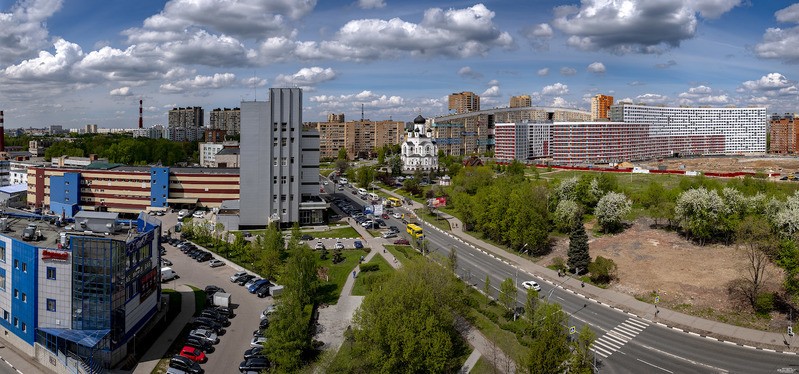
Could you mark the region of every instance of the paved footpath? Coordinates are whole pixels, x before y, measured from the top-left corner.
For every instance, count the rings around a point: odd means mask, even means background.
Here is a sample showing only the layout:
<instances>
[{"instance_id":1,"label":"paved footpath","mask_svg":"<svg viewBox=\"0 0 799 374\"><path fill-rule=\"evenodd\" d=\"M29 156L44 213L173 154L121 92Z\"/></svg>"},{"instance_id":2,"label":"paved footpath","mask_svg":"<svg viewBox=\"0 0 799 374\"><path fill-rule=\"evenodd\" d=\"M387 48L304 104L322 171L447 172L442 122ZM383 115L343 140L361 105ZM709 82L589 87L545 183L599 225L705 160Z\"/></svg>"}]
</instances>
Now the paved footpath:
<instances>
[{"instance_id":1,"label":"paved footpath","mask_svg":"<svg viewBox=\"0 0 799 374\"><path fill-rule=\"evenodd\" d=\"M527 259L478 239L463 231L463 223L457 218L445 213L440 214L450 222L451 230L446 233L465 244L469 244L487 253L491 254L533 276L539 277L552 284L582 296L664 326L695 335L721 341L729 341L739 345L765 349L771 349L780 352L796 352L795 348L788 344L792 339L785 341L783 334L745 328L708 320L663 308L657 308L653 305L640 301L629 295L608 289L604 289L588 284L582 286L580 281L573 278L558 277L557 272L537 264ZM409 209L421 209L426 207L414 200ZM404 197L389 190L380 189L386 193L404 200ZM422 221L420 221L432 229L438 229ZM799 347L799 339L794 344Z\"/></svg>"},{"instance_id":2,"label":"paved footpath","mask_svg":"<svg viewBox=\"0 0 799 374\"><path fill-rule=\"evenodd\" d=\"M151 373L182 330L191 320L195 309L194 293L192 289L185 284L181 284L176 287L176 291L180 292L181 296L181 312L170 324L164 332L160 335L158 339L146 352L138 364L132 372L138 374L147 374Z\"/></svg>"}]
</instances>

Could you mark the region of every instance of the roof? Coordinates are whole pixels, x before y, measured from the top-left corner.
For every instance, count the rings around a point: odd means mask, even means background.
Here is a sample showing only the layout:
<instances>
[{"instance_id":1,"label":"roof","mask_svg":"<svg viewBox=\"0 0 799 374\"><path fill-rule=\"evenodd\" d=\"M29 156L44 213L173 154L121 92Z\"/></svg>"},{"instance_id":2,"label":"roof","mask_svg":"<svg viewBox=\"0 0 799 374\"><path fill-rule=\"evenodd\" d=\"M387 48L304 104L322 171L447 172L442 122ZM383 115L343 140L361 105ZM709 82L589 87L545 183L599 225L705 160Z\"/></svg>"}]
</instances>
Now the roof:
<instances>
[{"instance_id":1,"label":"roof","mask_svg":"<svg viewBox=\"0 0 799 374\"><path fill-rule=\"evenodd\" d=\"M97 161L91 163L85 167L85 169L96 170L107 170L115 168L121 166L123 166L123 164L114 163L102 162Z\"/></svg>"},{"instance_id":2,"label":"roof","mask_svg":"<svg viewBox=\"0 0 799 374\"><path fill-rule=\"evenodd\" d=\"M76 330L68 329L46 328L40 328L38 329L48 334L74 342L82 346L92 348L96 346L102 339L110 333L110 329L96 330Z\"/></svg>"},{"instance_id":3,"label":"roof","mask_svg":"<svg viewBox=\"0 0 799 374\"><path fill-rule=\"evenodd\" d=\"M426 120L425 118L421 116L421 114L417 116L413 121L414 124L423 124L427 121Z\"/></svg>"},{"instance_id":4,"label":"roof","mask_svg":"<svg viewBox=\"0 0 799 374\"><path fill-rule=\"evenodd\" d=\"M27 191L28 187L29 186L25 183L26 184L18 184L0 187L0 192L5 193L11 194L16 193Z\"/></svg>"},{"instance_id":5,"label":"roof","mask_svg":"<svg viewBox=\"0 0 799 374\"><path fill-rule=\"evenodd\" d=\"M216 153L216 155L239 155L240 153L240 148L236 147L226 147L228 148L223 148L223 149Z\"/></svg>"},{"instance_id":6,"label":"roof","mask_svg":"<svg viewBox=\"0 0 799 374\"><path fill-rule=\"evenodd\" d=\"M76 220L80 218L88 218L114 220L118 219L119 213L111 212L86 211L85 211L80 211L73 216Z\"/></svg>"},{"instance_id":7,"label":"roof","mask_svg":"<svg viewBox=\"0 0 799 374\"><path fill-rule=\"evenodd\" d=\"M220 210L226 209L235 210L239 210L240 208L240 200L236 199L238 200L223 200L220 206Z\"/></svg>"}]
</instances>

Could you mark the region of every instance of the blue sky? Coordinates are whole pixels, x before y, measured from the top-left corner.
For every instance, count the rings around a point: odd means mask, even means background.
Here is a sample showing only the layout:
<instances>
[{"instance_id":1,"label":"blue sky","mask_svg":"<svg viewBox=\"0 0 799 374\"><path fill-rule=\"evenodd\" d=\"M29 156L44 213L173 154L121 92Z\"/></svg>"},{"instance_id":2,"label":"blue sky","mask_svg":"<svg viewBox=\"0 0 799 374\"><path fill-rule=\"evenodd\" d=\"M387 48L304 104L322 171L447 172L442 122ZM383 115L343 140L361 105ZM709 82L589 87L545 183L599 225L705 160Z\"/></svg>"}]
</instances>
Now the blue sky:
<instances>
[{"instance_id":1,"label":"blue sky","mask_svg":"<svg viewBox=\"0 0 799 374\"><path fill-rule=\"evenodd\" d=\"M799 112L799 3L779 0L572 0L403 1L387 0L174 0L168 1L0 0L0 100L7 127L39 127L56 124L77 129L90 122L106 128L131 128L137 125L139 97L145 101L145 126L165 123L168 109L175 106L236 107L242 100L265 99L266 87L304 87L304 121L325 120L327 112L345 113L348 119L359 119L362 103L367 118L409 120L419 113L428 116L447 114L446 97L451 92L472 91L482 96L482 107L507 106L511 95L530 94L535 105L589 109L589 98L599 92L635 102L670 105L767 106L770 112Z\"/></svg>"}]
</instances>

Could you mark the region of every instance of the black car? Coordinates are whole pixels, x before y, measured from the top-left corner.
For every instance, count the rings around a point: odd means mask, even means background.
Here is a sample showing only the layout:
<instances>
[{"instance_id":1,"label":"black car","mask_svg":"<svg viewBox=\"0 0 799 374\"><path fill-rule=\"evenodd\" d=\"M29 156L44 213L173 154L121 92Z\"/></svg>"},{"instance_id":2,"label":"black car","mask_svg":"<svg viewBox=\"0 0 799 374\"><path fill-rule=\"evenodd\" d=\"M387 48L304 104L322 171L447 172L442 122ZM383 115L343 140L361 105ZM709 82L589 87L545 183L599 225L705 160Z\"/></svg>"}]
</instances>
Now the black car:
<instances>
[{"instance_id":1,"label":"black car","mask_svg":"<svg viewBox=\"0 0 799 374\"><path fill-rule=\"evenodd\" d=\"M227 307L215 306L211 306L206 308L206 310L211 310L216 312L229 318L231 318L235 317L235 315L231 309Z\"/></svg>"},{"instance_id":2,"label":"black car","mask_svg":"<svg viewBox=\"0 0 799 374\"><path fill-rule=\"evenodd\" d=\"M213 320L217 322L223 326L226 327L230 326L230 322L228 318L227 317L212 311L203 311L200 315L200 317L204 318L208 318Z\"/></svg>"},{"instance_id":3,"label":"black car","mask_svg":"<svg viewBox=\"0 0 799 374\"><path fill-rule=\"evenodd\" d=\"M212 254L208 252L204 252L195 259L199 262L203 262L208 261L213 258Z\"/></svg>"},{"instance_id":4,"label":"black car","mask_svg":"<svg viewBox=\"0 0 799 374\"><path fill-rule=\"evenodd\" d=\"M399 233L400 232L398 228L395 226L390 226L389 229L389 231L391 231L395 233Z\"/></svg>"},{"instance_id":5,"label":"black car","mask_svg":"<svg viewBox=\"0 0 799 374\"><path fill-rule=\"evenodd\" d=\"M262 319L259 323L259 329L264 329L268 328L269 323L268 319Z\"/></svg>"},{"instance_id":6,"label":"black car","mask_svg":"<svg viewBox=\"0 0 799 374\"><path fill-rule=\"evenodd\" d=\"M265 370L269 368L269 363L268 359L261 357L254 357L241 362L239 368L240 372L254 371L259 372Z\"/></svg>"},{"instance_id":7,"label":"black car","mask_svg":"<svg viewBox=\"0 0 799 374\"><path fill-rule=\"evenodd\" d=\"M244 359L246 360L257 357L262 357L265 355L264 348L262 347L254 347L249 349L244 352Z\"/></svg>"},{"instance_id":8,"label":"black car","mask_svg":"<svg viewBox=\"0 0 799 374\"><path fill-rule=\"evenodd\" d=\"M207 353L212 353L215 349L212 343L206 340L199 339L195 337L188 337L185 342L185 345L188 346L197 348Z\"/></svg>"},{"instance_id":9,"label":"black car","mask_svg":"<svg viewBox=\"0 0 799 374\"><path fill-rule=\"evenodd\" d=\"M308 234L304 234L301 236L301 240L307 241L309 240L313 240L314 238L314 237Z\"/></svg>"},{"instance_id":10,"label":"black car","mask_svg":"<svg viewBox=\"0 0 799 374\"><path fill-rule=\"evenodd\" d=\"M258 329L253 331L253 337L264 337L266 332L264 331L266 330Z\"/></svg>"},{"instance_id":11,"label":"black car","mask_svg":"<svg viewBox=\"0 0 799 374\"><path fill-rule=\"evenodd\" d=\"M222 293L226 292L224 289L215 285L207 285L204 290L206 294L210 296L218 292L222 292Z\"/></svg>"},{"instance_id":12,"label":"black car","mask_svg":"<svg viewBox=\"0 0 799 374\"><path fill-rule=\"evenodd\" d=\"M197 374L203 374L204 370L200 366L199 364L185 357L176 355L171 358L169 363L169 367L177 369L184 371L188 373Z\"/></svg>"},{"instance_id":13,"label":"black car","mask_svg":"<svg viewBox=\"0 0 799 374\"><path fill-rule=\"evenodd\" d=\"M223 329L223 325L215 320L207 317L197 317L191 322L191 326L195 328L206 328L212 330L218 334L216 335L220 335L220 333Z\"/></svg>"},{"instance_id":14,"label":"black car","mask_svg":"<svg viewBox=\"0 0 799 374\"><path fill-rule=\"evenodd\" d=\"M206 253L205 251L198 249L190 253L190 257L193 259L196 259L204 253Z\"/></svg>"},{"instance_id":15,"label":"black car","mask_svg":"<svg viewBox=\"0 0 799 374\"><path fill-rule=\"evenodd\" d=\"M255 276L250 274L247 274L240 277L235 282L241 286L243 286L249 281L256 277Z\"/></svg>"},{"instance_id":16,"label":"black car","mask_svg":"<svg viewBox=\"0 0 799 374\"><path fill-rule=\"evenodd\" d=\"M266 284L268 285L263 285L259 288L255 292L258 297L260 298L264 298L270 295L270 290L271 284Z\"/></svg>"}]
</instances>

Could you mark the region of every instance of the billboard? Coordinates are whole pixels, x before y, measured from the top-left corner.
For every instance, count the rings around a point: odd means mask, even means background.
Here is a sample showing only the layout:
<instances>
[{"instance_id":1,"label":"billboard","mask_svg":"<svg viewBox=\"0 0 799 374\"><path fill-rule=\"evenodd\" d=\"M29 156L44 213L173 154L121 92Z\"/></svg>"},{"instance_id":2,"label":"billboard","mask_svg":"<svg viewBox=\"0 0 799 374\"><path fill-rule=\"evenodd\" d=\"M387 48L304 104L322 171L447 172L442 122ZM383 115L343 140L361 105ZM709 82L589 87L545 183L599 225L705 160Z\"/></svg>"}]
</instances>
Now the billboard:
<instances>
[{"instance_id":1,"label":"billboard","mask_svg":"<svg viewBox=\"0 0 799 374\"><path fill-rule=\"evenodd\" d=\"M430 205L435 208L440 208L438 207L446 206L446 197L439 197L431 199L430 200Z\"/></svg>"}]
</instances>

